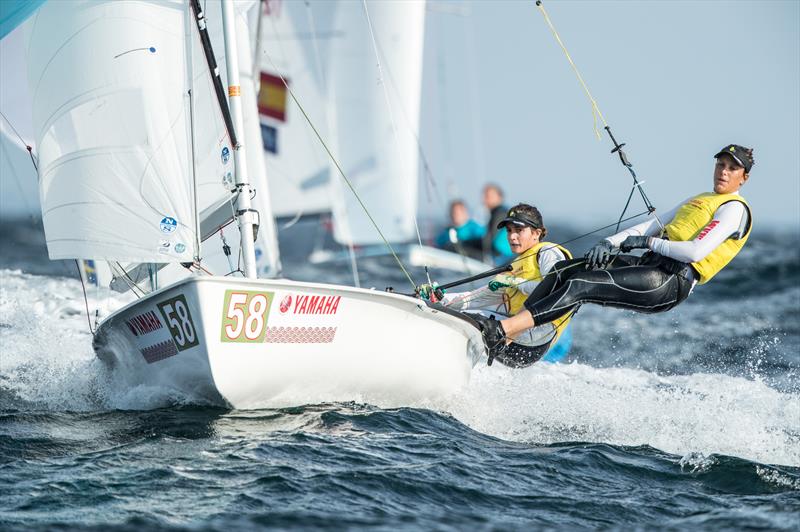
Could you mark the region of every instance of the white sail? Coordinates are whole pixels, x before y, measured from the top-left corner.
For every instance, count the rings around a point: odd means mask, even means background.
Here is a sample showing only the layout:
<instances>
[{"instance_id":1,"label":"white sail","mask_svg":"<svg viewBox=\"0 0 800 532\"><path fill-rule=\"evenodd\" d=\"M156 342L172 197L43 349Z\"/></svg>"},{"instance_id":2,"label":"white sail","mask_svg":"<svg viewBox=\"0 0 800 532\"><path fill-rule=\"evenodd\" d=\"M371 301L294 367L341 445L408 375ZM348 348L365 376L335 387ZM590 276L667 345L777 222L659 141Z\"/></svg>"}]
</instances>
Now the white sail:
<instances>
[{"instance_id":1,"label":"white sail","mask_svg":"<svg viewBox=\"0 0 800 532\"><path fill-rule=\"evenodd\" d=\"M28 56L28 75L32 97L34 130L38 151L42 214L49 254L52 259L84 258L148 262L190 261L196 255L188 115L186 38L189 27L188 6L182 2L89 1L85 2L48 2L38 11L32 23Z\"/></svg>"},{"instance_id":2,"label":"white sail","mask_svg":"<svg viewBox=\"0 0 800 532\"><path fill-rule=\"evenodd\" d=\"M260 82L259 106L273 211L275 215L282 217L331 211L329 158L297 106L286 90L281 77L285 79L323 138L327 138L326 95L327 61L330 44L340 37L330 31L331 20L339 2L328 0L308 2L267 2L261 13L261 31L257 53Z\"/></svg>"},{"instance_id":3,"label":"white sail","mask_svg":"<svg viewBox=\"0 0 800 532\"><path fill-rule=\"evenodd\" d=\"M331 143L345 173L351 181L361 199L388 240L395 242L409 241L414 238L419 166L419 147L415 136L419 129L425 14L425 1L392 1L368 2L370 28L362 2L344 2L337 13L335 29L343 33L343 38L334 40L332 47L330 77ZM378 243L382 240L357 200L337 175L334 181L334 235L337 241L362 245Z\"/></svg>"},{"instance_id":4,"label":"white sail","mask_svg":"<svg viewBox=\"0 0 800 532\"><path fill-rule=\"evenodd\" d=\"M257 192L252 201L255 209L259 211L260 227L256 244L256 259L259 273L274 277L280 270L279 254L265 166L252 66L253 58L249 38L247 11L257 9L258 2L236 2L237 46L244 120L244 131L237 131L238 139L246 146L248 172L252 183ZM199 40L195 39L193 74L195 101L195 121L201 124L200 129L195 128L195 150L197 158L198 202L201 213L221 204L229 217L234 210L224 205L225 200L233 200L230 190L233 183L234 163L230 140L225 132L222 117ZM228 85L223 39L220 0L210 0L202 3L206 19L209 35L224 87ZM218 243L210 242L203 250L204 261L219 263L213 256L219 255ZM237 237L228 239L231 244L238 242L238 232L234 225L229 231ZM234 248L234 257L238 252L238 244ZM208 127L208 121L212 121L212 127Z\"/></svg>"}]
</instances>

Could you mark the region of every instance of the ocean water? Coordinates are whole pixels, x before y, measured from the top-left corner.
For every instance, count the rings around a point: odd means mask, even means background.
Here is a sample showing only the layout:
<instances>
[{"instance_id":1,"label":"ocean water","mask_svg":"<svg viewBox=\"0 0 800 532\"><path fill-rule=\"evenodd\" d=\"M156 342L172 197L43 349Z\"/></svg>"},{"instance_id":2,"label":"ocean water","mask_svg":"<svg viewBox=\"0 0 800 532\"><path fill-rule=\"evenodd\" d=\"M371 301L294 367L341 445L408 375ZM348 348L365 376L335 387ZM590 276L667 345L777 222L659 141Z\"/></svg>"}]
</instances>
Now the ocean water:
<instances>
[{"instance_id":1,"label":"ocean water","mask_svg":"<svg viewBox=\"0 0 800 532\"><path fill-rule=\"evenodd\" d=\"M565 364L538 364L523 370L478 365L468 387L451 396L401 406L357 403L300 405L292 408L241 411L210 408L158 388L121 388L93 354L80 283L76 279L74 264L47 261L39 227L27 220L0 223L0 529L128 529L223 530L261 528L341 529L431 529L630 528L715 529L761 528L796 530L800 527L800 243L797 232L756 233L732 265L675 310L654 317L586 305L573 321L574 345ZM295 278L349 282L349 271L330 272L302 264L300 251L283 255ZM364 285L402 287L403 279L386 262L362 265ZM103 316L125 300L122 295L89 292Z\"/></svg>"}]
</instances>

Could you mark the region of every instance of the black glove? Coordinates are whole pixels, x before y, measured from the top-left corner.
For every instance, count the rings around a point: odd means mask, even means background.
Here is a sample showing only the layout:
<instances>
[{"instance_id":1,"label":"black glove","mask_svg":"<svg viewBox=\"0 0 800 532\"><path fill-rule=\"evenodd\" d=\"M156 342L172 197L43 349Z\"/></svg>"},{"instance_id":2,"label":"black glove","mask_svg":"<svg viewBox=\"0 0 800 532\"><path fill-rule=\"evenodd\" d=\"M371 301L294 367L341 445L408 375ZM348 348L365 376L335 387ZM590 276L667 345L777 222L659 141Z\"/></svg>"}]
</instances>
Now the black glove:
<instances>
[{"instance_id":1,"label":"black glove","mask_svg":"<svg viewBox=\"0 0 800 532\"><path fill-rule=\"evenodd\" d=\"M627 253L634 249L649 248L648 243L650 237L646 236L628 236L621 244L619 248L623 252Z\"/></svg>"},{"instance_id":2,"label":"black glove","mask_svg":"<svg viewBox=\"0 0 800 532\"><path fill-rule=\"evenodd\" d=\"M506 335L500 323L493 316L489 318L478 314L470 315L479 325L483 339L488 351L488 356L487 365L491 366L494 359L498 356L503 353L506 347Z\"/></svg>"},{"instance_id":3,"label":"black glove","mask_svg":"<svg viewBox=\"0 0 800 532\"><path fill-rule=\"evenodd\" d=\"M587 264L587 269L594 269L604 267L610 262L613 249L612 244L607 240L603 239L593 246L584 256Z\"/></svg>"}]
</instances>

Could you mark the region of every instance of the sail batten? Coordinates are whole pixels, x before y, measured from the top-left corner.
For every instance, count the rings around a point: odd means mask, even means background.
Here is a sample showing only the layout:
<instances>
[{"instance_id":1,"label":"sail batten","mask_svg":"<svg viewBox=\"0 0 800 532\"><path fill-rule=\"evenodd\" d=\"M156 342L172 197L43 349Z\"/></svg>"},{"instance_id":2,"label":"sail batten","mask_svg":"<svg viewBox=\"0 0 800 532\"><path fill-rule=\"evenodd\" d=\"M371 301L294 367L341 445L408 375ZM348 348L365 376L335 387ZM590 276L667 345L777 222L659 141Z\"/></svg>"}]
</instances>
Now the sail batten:
<instances>
[{"instance_id":1,"label":"sail batten","mask_svg":"<svg viewBox=\"0 0 800 532\"><path fill-rule=\"evenodd\" d=\"M192 60L187 51L188 7L182 2L116 1L110 2L49 2L42 6L30 31L28 54L29 80L33 89L33 122L38 147L42 211L49 256L53 259L79 258L137 262L188 262L197 254L193 200L188 89L192 88L186 73ZM218 159L222 150L208 145L225 136L217 130L220 121L209 112L205 123L196 125L211 142L200 145ZM216 181L218 188L207 196L217 198L224 191L222 170L208 180Z\"/></svg>"}]
</instances>

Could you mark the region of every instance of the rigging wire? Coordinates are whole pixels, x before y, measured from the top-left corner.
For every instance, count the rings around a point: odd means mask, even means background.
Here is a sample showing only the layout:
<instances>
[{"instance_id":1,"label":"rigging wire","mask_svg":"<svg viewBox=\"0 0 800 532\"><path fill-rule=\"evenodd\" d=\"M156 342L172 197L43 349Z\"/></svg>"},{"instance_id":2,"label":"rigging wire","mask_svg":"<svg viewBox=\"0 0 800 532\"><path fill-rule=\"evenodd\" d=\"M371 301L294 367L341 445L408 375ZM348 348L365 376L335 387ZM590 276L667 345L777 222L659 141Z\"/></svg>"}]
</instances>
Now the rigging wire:
<instances>
[{"instance_id":1,"label":"rigging wire","mask_svg":"<svg viewBox=\"0 0 800 532\"><path fill-rule=\"evenodd\" d=\"M310 3L306 0L305 3L307 20L311 29L311 37L313 45L315 64L320 81L323 87L327 85L322 64L321 55L318 44L318 38L312 10ZM348 227L346 242L354 284L356 287L360 287L360 277L358 269L354 244ZM279 52L284 62L289 63L287 54L282 44L282 39L277 39ZM300 210L291 221L284 225L282 229L285 229L295 224L304 213ZM274 17L270 17L272 28L276 37L279 35ZM273 63L273 68L282 81L286 84L283 76ZM309 144L313 144L313 135L309 139Z\"/></svg>"},{"instance_id":2,"label":"rigging wire","mask_svg":"<svg viewBox=\"0 0 800 532\"><path fill-rule=\"evenodd\" d=\"M292 99L313 131L340 175L354 195L356 199L388 249L412 287L416 288L416 284L413 279L375 220L369 211L350 180L345 173L339 162L334 156L329 147L311 120L304 108L300 103L286 80L280 73L269 54L265 52L265 56L274 70L278 75Z\"/></svg>"},{"instance_id":3,"label":"rigging wire","mask_svg":"<svg viewBox=\"0 0 800 532\"><path fill-rule=\"evenodd\" d=\"M591 235L612 227L620 222L615 222L610 224L603 226L570 239L559 243L554 243L550 246L541 248L539 252L550 250L584 238ZM512 286L514 287L519 286L528 282L539 282L549 275L563 271L577 265L581 265L584 263L577 263L562 269L558 270L554 268L547 273L524 281ZM649 211L643 211L620 221L623 222L629 221L649 213ZM515 263L526 259L527 257L519 256L506 265L510 266ZM473 298L464 298L464 301L470 301L476 297L480 297L477 293ZM458 284L465 284L466 281ZM455 286L451 283L448 283L452 286Z\"/></svg>"},{"instance_id":4,"label":"rigging wire","mask_svg":"<svg viewBox=\"0 0 800 532\"><path fill-rule=\"evenodd\" d=\"M448 205L439 188L439 186L428 161L426 154L418 134L411 125L406 111L401 101L399 107L401 117L402 117L409 132L413 137L417 145L419 155L423 166L428 202L431 203L433 195L441 208L446 209ZM401 94L390 67L386 60L386 56L379 42L376 39L375 44L380 55L384 60L384 65L390 87L399 101ZM461 256L464 268L468 270L468 262L469 257L460 242L456 242L454 248L457 253ZM419 230L417 230L419 237Z\"/></svg>"},{"instance_id":5,"label":"rigging wire","mask_svg":"<svg viewBox=\"0 0 800 532\"><path fill-rule=\"evenodd\" d=\"M31 160L32 165L37 173L38 178L38 167L37 163L33 154L33 150L32 146L28 145L27 143L13 125L11 121L0 111L0 115L9 126L22 144L27 150Z\"/></svg>"},{"instance_id":6,"label":"rigging wire","mask_svg":"<svg viewBox=\"0 0 800 532\"><path fill-rule=\"evenodd\" d=\"M84 279L83 272L80 267L78 259L75 259L75 264L78 271L79 279L81 283L84 300L85 304L86 314L89 330L94 337L95 331L92 326L88 301Z\"/></svg>"},{"instance_id":7,"label":"rigging wire","mask_svg":"<svg viewBox=\"0 0 800 532\"><path fill-rule=\"evenodd\" d=\"M371 19L367 5L366 0L362 0L362 4L364 9L374 54L378 71L378 82L382 89L391 125L398 157L405 164L405 160L402 156L399 135L387 87L384 78L382 65ZM416 212L414 212L413 217L415 230L419 245L422 246L422 241L417 219ZM426 263L425 271L428 282L431 283L430 274ZM406 167L404 173L408 174L408 170Z\"/></svg>"},{"instance_id":8,"label":"rigging wire","mask_svg":"<svg viewBox=\"0 0 800 532\"><path fill-rule=\"evenodd\" d=\"M621 162L631 174L633 181L633 186L631 193L621 214L617 226L617 231L620 225L629 205L634 190L638 190L648 210L655 218L660 227L664 230L664 226L656 214L656 210L645 193L642 187L643 182L639 181L630 163L622 149L625 143L619 144L614 137L609 126L601 112L596 102L567 49L554 26L544 7L542 0L536 0L536 5L541 12L546 22L565 55L591 104L594 123L594 131L599 141L601 138L601 134L597 126L597 121L598 117L602 121L604 128L615 146L611 153L618 153Z\"/></svg>"}]
</instances>

